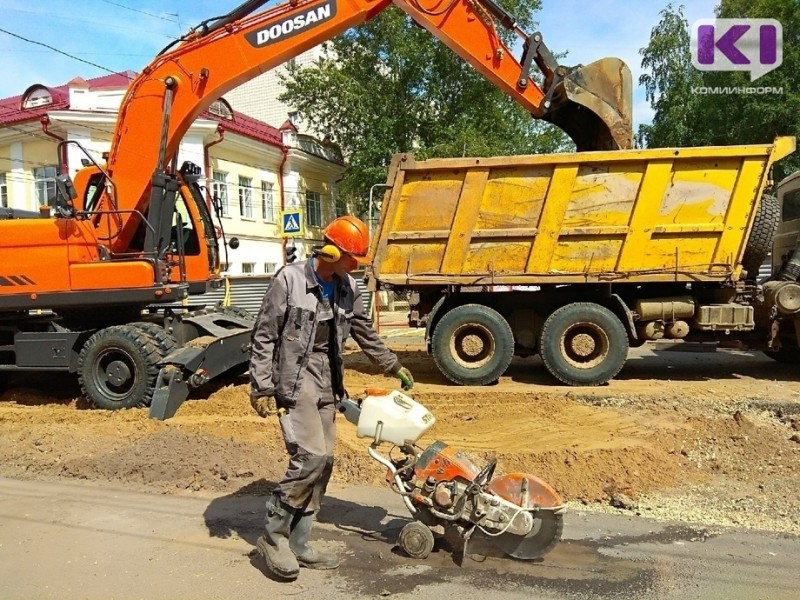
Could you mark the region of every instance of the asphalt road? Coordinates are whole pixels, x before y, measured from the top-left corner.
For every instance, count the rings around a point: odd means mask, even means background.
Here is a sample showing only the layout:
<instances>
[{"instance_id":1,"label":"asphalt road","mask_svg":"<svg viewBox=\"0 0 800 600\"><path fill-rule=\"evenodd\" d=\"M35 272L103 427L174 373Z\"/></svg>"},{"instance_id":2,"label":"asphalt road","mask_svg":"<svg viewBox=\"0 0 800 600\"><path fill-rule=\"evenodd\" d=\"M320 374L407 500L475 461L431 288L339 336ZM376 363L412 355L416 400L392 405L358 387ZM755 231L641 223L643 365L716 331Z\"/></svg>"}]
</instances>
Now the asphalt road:
<instances>
[{"instance_id":1,"label":"asphalt road","mask_svg":"<svg viewBox=\"0 0 800 600\"><path fill-rule=\"evenodd\" d=\"M393 546L398 532L408 517L401 500L387 489L360 487L332 490L317 527L318 537L327 548L339 551L344 561L338 570L325 572L303 571L296 583L278 583L265 575L260 557L253 551L263 518L263 499L247 495L213 497L156 495L79 483L20 481L0 478L0 598L172 599L301 597L311 599L413 598L417 600L449 598L502 599L572 598L797 599L800 538L759 532L653 522L634 517L571 512L566 517L563 543L538 563L509 560L478 539L459 562L444 544L424 561L410 559Z\"/></svg>"}]
</instances>

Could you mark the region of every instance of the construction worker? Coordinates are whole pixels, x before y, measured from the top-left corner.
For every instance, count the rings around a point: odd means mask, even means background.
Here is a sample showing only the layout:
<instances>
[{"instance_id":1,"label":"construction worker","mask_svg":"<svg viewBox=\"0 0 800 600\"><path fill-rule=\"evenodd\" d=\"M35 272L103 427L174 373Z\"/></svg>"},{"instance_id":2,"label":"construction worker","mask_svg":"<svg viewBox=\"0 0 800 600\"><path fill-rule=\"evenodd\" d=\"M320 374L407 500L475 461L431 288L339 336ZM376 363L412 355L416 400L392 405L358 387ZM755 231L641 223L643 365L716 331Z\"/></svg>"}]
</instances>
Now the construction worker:
<instances>
[{"instance_id":1,"label":"construction worker","mask_svg":"<svg viewBox=\"0 0 800 600\"><path fill-rule=\"evenodd\" d=\"M265 295L252 338L251 379L251 405L262 418L277 413L287 452L290 456L287 471L268 500L264 535L258 539L257 546L271 572L280 579L291 580L297 577L300 566L318 569L335 569L340 564L337 556L312 548L308 543L315 513L319 510L333 467L336 404L344 397L342 350L346 339L351 336L372 361L385 371L400 378L404 389L413 387L413 378L378 336L365 312L359 289L350 273L360 264L368 264L369 234L366 225L352 215L334 219L324 230L325 245L315 250L310 260L287 265L277 273Z\"/></svg>"}]
</instances>

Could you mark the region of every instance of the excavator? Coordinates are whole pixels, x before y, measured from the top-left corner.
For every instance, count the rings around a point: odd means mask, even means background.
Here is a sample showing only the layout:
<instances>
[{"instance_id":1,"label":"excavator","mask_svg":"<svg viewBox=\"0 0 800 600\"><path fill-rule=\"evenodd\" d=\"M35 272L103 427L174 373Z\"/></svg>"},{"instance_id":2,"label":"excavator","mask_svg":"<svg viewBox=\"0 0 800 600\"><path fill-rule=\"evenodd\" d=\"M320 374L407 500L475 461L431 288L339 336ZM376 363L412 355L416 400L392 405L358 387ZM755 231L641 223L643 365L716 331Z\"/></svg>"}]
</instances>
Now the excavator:
<instances>
[{"instance_id":1,"label":"excavator","mask_svg":"<svg viewBox=\"0 0 800 600\"><path fill-rule=\"evenodd\" d=\"M202 194L200 167L189 162L178 164L178 145L193 122L227 91L394 6L405 13L530 112L532 117L553 123L570 135L578 151L625 149L631 147L631 76L628 67L618 58L606 58L584 66L568 67L558 64L539 32L525 33L512 16L492 0L294 0L265 9L268 0L248 0L226 14L205 20L162 51L132 82L122 102L105 164L98 164L77 142L67 141L85 152L84 167L71 178L62 160L53 214L2 212L0 222L0 371L76 372L84 395L95 407L115 409L150 405L150 417L163 419L171 417L192 389L223 373L247 367L253 317L241 311L211 307L192 301L193 295L220 284L220 248L211 213ZM513 33L522 49L519 60L497 32L500 26ZM540 73L541 86L534 77L534 64Z\"/></svg>"}]
</instances>

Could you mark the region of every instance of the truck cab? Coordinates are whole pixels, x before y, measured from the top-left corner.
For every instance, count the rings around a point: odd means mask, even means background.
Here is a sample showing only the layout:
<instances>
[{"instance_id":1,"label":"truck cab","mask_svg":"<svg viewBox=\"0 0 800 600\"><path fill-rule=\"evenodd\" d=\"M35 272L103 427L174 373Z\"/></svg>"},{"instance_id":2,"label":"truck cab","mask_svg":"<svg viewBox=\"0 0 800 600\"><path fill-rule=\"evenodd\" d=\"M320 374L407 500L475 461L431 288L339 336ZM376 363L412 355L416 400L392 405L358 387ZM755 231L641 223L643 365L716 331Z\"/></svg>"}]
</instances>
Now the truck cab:
<instances>
[{"instance_id":1,"label":"truck cab","mask_svg":"<svg viewBox=\"0 0 800 600\"><path fill-rule=\"evenodd\" d=\"M784 262L794 251L800 241L800 170L780 181L777 187L777 196L781 211L780 218L773 245L772 258L772 272L776 273L781 267Z\"/></svg>"}]
</instances>

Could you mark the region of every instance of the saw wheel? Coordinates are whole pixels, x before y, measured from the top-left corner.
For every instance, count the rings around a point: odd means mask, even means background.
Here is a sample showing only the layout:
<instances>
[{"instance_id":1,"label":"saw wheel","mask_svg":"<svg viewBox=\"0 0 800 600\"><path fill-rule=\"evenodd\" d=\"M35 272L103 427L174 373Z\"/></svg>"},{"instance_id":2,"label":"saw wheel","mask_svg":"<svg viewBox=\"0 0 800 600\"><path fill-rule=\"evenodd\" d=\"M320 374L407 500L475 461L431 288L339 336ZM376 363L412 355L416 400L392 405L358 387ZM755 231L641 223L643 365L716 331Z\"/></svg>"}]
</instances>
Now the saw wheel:
<instances>
[{"instance_id":1,"label":"saw wheel","mask_svg":"<svg viewBox=\"0 0 800 600\"><path fill-rule=\"evenodd\" d=\"M534 521L532 529L525 536L509 533L489 537L501 551L512 557L523 560L531 560L541 557L551 550L560 539L563 531L563 515L561 511L562 501L554 489L541 479L532 475L521 473L511 473L490 481L489 491L525 510L530 510Z\"/></svg>"},{"instance_id":2,"label":"saw wheel","mask_svg":"<svg viewBox=\"0 0 800 600\"><path fill-rule=\"evenodd\" d=\"M417 521L411 521L402 528L399 535L398 543L401 549L412 558L420 559L424 559L428 557L434 546L434 535L430 528L426 525Z\"/></svg>"},{"instance_id":3,"label":"saw wheel","mask_svg":"<svg viewBox=\"0 0 800 600\"><path fill-rule=\"evenodd\" d=\"M535 514L533 527L527 535L523 536L507 533L490 538L500 550L507 555L520 560L532 560L542 557L554 547L561 538L563 530L563 516L548 510L540 510Z\"/></svg>"}]
</instances>

